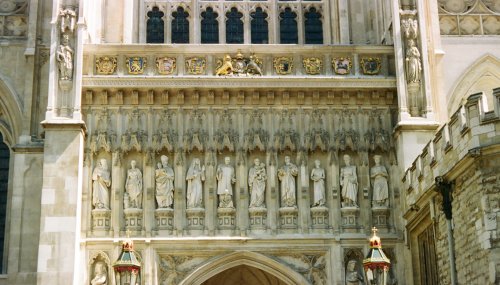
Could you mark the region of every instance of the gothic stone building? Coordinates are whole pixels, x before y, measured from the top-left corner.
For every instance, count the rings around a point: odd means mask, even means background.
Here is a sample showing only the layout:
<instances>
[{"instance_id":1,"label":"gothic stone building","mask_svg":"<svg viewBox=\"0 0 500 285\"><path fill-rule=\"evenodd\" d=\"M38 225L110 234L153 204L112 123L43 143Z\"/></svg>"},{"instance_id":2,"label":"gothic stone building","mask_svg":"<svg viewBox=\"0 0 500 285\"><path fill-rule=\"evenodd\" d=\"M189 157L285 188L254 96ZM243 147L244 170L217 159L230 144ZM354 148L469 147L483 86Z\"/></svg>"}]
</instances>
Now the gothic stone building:
<instances>
[{"instance_id":1,"label":"gothic stone building","mask_svg":"<svg viewBox=\"0 0 500 285\"><path fill-rule=\"evenodd\" d=\"M124 238L132 238L141 270L137 284L276 284L364 284L362 261L367 252L371 227L377 227L391 264L388 284L500 284L500 59L500 2L496 0L242 0L236 1L214 0L1 0L0 5L0 201L0 284L126 284L128 280L117 280L113 271Z\"/></svg>"}]
</instances>

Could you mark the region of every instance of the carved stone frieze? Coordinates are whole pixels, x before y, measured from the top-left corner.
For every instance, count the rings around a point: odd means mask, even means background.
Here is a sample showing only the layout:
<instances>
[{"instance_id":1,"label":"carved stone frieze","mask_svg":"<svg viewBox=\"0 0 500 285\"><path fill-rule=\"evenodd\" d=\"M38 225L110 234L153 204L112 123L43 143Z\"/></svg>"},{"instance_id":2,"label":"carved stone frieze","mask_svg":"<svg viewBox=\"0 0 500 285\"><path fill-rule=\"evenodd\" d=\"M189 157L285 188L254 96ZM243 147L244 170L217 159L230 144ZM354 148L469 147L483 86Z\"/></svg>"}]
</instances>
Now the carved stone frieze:
<instances>
[{"instance_id":1,"label":"carved stone frieze","mask_svg":"<svg viewBox=\"0 0 500 285\"><path fill-rule=\"evenodd\" d=\"M291 268L295 271L299 273L307 280L313 285L327 285L327 280L326 267L327 265L326 258L324 253L318 253L278 254L274 255L266 253L266 255L275 260L281 263L286 265Z\"/></svg>"},{"instance_id":2,"label":"carved stone frieze","mask_svg":"<svg viewBox=\"0 0 500 285\"><path fill-rule=\"evenodd\" d=\"M158 283L161 284L178 284L190 273L207 260L210 256L198 256L176 255L160 255L159 258L159 265L160 271Z\"/></svg>"}]
</instances>

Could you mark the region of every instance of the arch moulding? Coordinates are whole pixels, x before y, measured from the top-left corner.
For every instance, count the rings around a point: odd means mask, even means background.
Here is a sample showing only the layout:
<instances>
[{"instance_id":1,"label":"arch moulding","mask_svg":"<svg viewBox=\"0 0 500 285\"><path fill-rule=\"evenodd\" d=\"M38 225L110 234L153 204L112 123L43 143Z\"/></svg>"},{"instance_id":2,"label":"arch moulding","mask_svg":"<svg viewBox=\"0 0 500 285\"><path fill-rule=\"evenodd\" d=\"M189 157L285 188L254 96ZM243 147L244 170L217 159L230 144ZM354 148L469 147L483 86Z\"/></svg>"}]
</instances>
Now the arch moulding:
<instances>
[{"instance_id":1,"label":"arch moulding","mask_svg":"<svg viewBox=\"0 0 500 285\"><path fill-rule=\"evenodd\" d=\"M216 275L224 271L240 265L245 265L260 269L278 278L288 285L302 285L311 284L304 277L290 268L268 257L258 253L247 251L239 251L211 259L211 260L198 268L187 276L179 285L199 285Z\"/></svg>"},{"instance_id":2,"label":"arch moulding","mask_svg":"<svg viewBox=\"0 0 500 285\"><path fill-rule=\"evenodd\" d=\"M450 115L461 106L463 102L468 96L472 94L469 91L482 77L487 76L492 76L500 82L500 60L493 55L487 54L473 63L459 78L456 82L449 95L447 110Z\"/></svg>"},{"instance_id":3,"label":"arch moulding","mask_svg":"<svg viewBox=\"0 0 500 285\"><path fill-rule=\"evenodd\" d=\"M11 149L16 143L16 139L19 137L22 124L22 103L14 88L10 85L8 79L4 75L0 74L0 131L2 134L5 142Z\"/></svg>"}]
</instances>

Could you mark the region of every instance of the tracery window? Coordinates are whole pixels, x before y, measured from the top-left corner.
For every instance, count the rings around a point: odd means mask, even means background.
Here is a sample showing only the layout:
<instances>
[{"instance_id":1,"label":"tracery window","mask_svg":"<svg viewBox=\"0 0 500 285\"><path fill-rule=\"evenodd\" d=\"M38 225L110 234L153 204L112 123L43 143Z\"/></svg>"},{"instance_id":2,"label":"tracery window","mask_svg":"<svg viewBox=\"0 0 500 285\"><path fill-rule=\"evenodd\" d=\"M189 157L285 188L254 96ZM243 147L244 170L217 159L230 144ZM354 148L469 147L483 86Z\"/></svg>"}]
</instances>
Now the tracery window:
<instances>
[{"instance_id":1,"label":"tracery window","mask_svg":"<svg viewBox=\"0 0 500 285\"><path fill-rule=\"evenodd\" d=\"M243 15L236 7L232 7L230 11L226 13L227 20L226 23L226 43L241 44L244 42L243 22L242 19Z\"/></svg>"},{"instance_id":2,"label":"tracery window","mask_svg":"<svg viewBox=\"0 0 500 285\"><path fill-rule=\"evenodd\" d=\"M309 10L304 13L305 19L305 34L304 32L305 38L305 44L323 44L323 30L321 18L321 14L312 6Z\"/></svg>"},{"instance_id":3,"label":"tracery window","mask_svg":"<svg viewBox=\"0 0 500 285\"><path fill-rule=\"evenodd\" d=\"M290 7L286 7L284 11L280 13L280 43L285 44L298 44L298 31L296 17L297 19L297 15Z\"/></svg>"},{"instance_id":4,"label":"tracery window","mask_svg":"<svg viewBox=\"0 0 500 285\"><path fill-rule=\"evenodd\" d=\"M252 18L251 23L251 44L266 44L270 41L268 40L269 34L268 23L266 19L268 15L261 7L257 7L255 11L250 14Z\"/></svg>"},{"instance_id":5,"label":"tracery window","mask_svg":"<svg viewBox=\"0 0 500 285\"><path fill-rule=\"evenodd\" d=\"M172 33L172 43L189 43L189 23L188 19L189 15L182 7L178 7L176 11L172 13L172 17L173 17L171 29Z\"/></svg>"},{"instance_id":6,"label":"tracery window","mask_svg":"<svg viewBox=\"0 0 500 285\"><path fill-rule=\"evenodd\" d=\"M219 43L219 25L217 20L218 14L214 12L212 7L208 7L205 11L201 13L202 18L201 23L201 43Z\"/></svg>"},{"instance_id":7,"label":"tracery window","mask_svg":"<svg viewBox=\"0 0 500 285\"><path fill-rule=\"evenodd\" d=\"M157 7L153 7L152 10L147 13L148 18L147 23L147 36L146 43L164 43L164 22L162 18L165 14Z\"/></svg>"}]
</instances>

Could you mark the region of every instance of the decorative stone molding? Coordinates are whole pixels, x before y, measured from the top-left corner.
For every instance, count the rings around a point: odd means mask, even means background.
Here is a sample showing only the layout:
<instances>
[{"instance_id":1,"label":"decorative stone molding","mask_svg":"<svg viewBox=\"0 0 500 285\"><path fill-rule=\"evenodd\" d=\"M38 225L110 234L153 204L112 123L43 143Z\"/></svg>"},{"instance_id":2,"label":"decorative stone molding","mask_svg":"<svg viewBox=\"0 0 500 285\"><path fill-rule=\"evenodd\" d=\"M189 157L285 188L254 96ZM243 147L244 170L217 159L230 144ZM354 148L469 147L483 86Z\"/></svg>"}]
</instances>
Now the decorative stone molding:
<instances>
[{"instance_id":1,"label":"decorative stone molding","mask_svg":"<svg viewBox=\"0 0 500 285\"><path fill-rule=\"evenodd\" d=\"M296 254L285 254L267 255L272 258L288 266L300 274L313 285L327 285L327 278L326 269L327 263L325 255L320 253L316 254L309 253L305 253L301 254L300 253Z\"/></svg>"}]
</instances>

